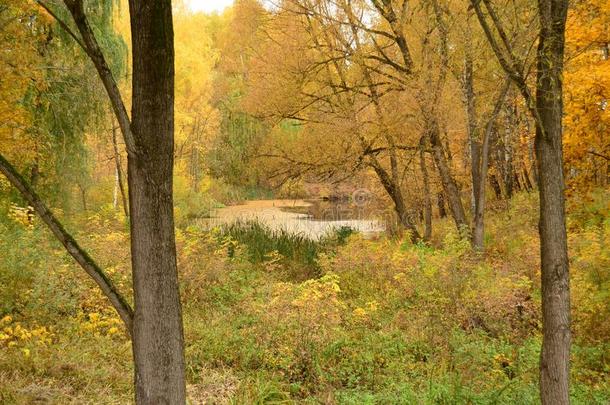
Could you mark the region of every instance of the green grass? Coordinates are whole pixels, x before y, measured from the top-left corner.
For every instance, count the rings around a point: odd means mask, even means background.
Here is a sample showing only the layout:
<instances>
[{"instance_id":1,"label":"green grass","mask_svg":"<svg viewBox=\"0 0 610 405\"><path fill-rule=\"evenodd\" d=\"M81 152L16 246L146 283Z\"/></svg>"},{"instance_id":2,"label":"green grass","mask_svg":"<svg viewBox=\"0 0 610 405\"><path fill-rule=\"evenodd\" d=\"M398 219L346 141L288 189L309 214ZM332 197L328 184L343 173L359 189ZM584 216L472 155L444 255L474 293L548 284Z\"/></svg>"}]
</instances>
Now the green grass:
<instances>
[{"instance_id":1,"label":"green grass","mask_svg":"<svg viewBox=\"0 0 610 405\"><path fill-rule=\"evenodd\" d=\"M319 241L315 241L300 234L292 233L283 229L273 230L258 221L240 222L238 221L221 227L217 237L218 243L225 243L230 257L235 256L235 246L239 245L246 250L248 259L252 264L261 264L273 259L270 255L276 252L284 259L283 263L285 267L292 268L294 276L298 279L304 279L321 276L321 271L318 260L320 254L331 250L335 247L346 243L349 236L355 232L349 227L342 227L336 230L328 236Z\"/></svg>"}]
</instances>

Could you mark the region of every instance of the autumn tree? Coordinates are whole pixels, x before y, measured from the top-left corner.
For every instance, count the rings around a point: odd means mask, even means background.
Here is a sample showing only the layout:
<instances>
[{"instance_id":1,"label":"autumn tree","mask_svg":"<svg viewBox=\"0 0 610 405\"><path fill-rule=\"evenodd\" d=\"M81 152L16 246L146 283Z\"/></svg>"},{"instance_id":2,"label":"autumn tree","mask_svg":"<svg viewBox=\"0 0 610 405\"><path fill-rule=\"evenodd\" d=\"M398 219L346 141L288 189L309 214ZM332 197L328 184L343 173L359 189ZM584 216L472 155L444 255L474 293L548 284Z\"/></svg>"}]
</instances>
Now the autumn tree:
<instances>
[{"instance_id":1,"label":"autumn tree","mask_svg":"<svg viewBox=\"0 0 610 405\"><path fill-rule=\"evenodd\" d=\"M563 75L566 21L568 10L568 0L538 0L537 7L539 27L535 92L528 86L525 68L522 61L516 56L501 19L492 3L488 0L471 2L489 42L503 68L520 91L536 124L536 136L535 141L539 180L540 208L539 230L541 246L541 258L543 339L540 363L540 396L543 404L569 404L570 346L571 342L570 321L570 287L565 212L562 115L563 111Z\"/></svg>"},{"instance_id":2,"label":"autumn tree","mask_svg":"<svg viewBox=\"0 0 610 405\"><path fill-rule=\"evenodd\" d=\"M223 181L237 188L268 186L262 175L263 167L256 160L257 153L268 130L266 123L242 105L250 75L251 61L263 39L259 29L266 21L268 14L264 7L256 0L237 0L231 9L221 16L222 24L217 33L215 42L218 52L218 56L213 83L214 89L212 102L218 114L216 136L209 140L205 155L207 168L212 177Z\"/></svg>"},{"instance_id":3,"label":"autumn tree","mask_svg":"<svg viewBox=\"0 0 610 405\"><path fill-rule=\"evenodd\" d=\"M133 48L133 90L132 113L129 117L112 71L88 18L87 8L81 0L64 0L65 9L42 2L38 2L79 45L93 63L110 100L125 141L128 154L128 170L132 267L135 309L133 311L105 274L68 233L27 182L4 157L0 157L0 170L20 192L74 258L97 283L118 312L132 338L135 372L136 402L142 404L185 403L185 393L182 320L178 287L173 212L172 184L173 180L174 82L174 57L171 1L167 0L151 1L130 0L131 33ZM71 29L72 23L62 19L67 9L77 30Z\"/></svg>"},{"instance_id":4,"label":"autumn tree","mask_svg":"<svg viewBox=\"0 0 610 405\"><path fill-rule=\"evenodd\" d=\"M214 140L220 124L220 114L213 104L214 91L212 78L214 65L218 63L219 53L210 32L209 26L213 17L199 13L195 15L185 7L174 7L178 8L174 16L176 52L176 164L178 173L182 173L188 178L190 189L193 193L199 193L202 176L205 172L204 157ZM193 37L198 37L197 41L193 41Z\"/></svg>"},{"instance_id":5,"label":"autumn tree","mask_svg":"<svg viewBox=\"0 0 610 405\"><path fill-rule=\"evenodd\" d=\"M453 10L454 21L459 22L458 29L463 39L457 43L458 50L450 62L451 72L459 81L466 119L467 143L465 150L466 162L470 167L472 227L472 244L474 249L484 250L484 243L486 192L489 179L489 170L493 163L504 169L504 161L510 162L512 158L510 150L516 130L513 122L509 122L505 129L505 137L500 139L499 122L508 100L511 82L498 64L489 63L489 57L493 58L485 44L486 39L475 26L476 18L473 11L462 7L462 10ZM505 159L494 161L493 149L499 150L501 144ZM528 38L513 34L513 43L527 43ZM492 93L492 97L485 96ZM510 176L514 174L510 169ZM498 86L499 81L504 83Z\"/></svg>"},{"instance_id":6,"label":"autumn tree","mask_svg":"<svg viewBox=\"0 0 610 405\"><path fill-rule=\"evenodd\" d=\"M610 182L610 138L607 134L610 123L607 112L610 95L610 6L608 2L592 0L585 2L575 2L569 11L566 35L566 53L568 60L565 71L565 138L564 143L568 185L571 192L586 192L595 186L606 187Z\"/></svg>"},{"instance_id":7,"label":"autumn tree","mask_svg":"<svg viewBox=\"0 0 610 405\"><path fill-rule=\"evenodd\" d=\"M34 6L28 3L12 2L0 5L0 43L6 44L6 48L0 56L0 77L2 77L2 86L0 86L0 114L3 118L0 128L0 142L4 147L2 152L9 158L32 164L36 159L36 151L38 147L34 134L30 131L33 115L26 102L29 93L38 90L42 91L46 85L42 71L34 69L43 59L35 44L45 41L45 23ZM15 23L26 19L33 19L37 23L31 25L30 29L24 29L23 24Z\"/></svg>"},{"instance_id":8,"label":"autumn tree","mask_svg":"<svg viewBox=\"0 0 610 405\"><path fill-rule=\"evenodd\" d=\"M266 102L257 104L258 110L267 109L263 113L303 123L309 139L313 130L322 131L334 122L332 132L345 140L321 139L322 143L313 142L310 147L321 146L325 151L315 155L315 162L305 158L306 154L299 152L296 158L288 158L286 151L276 150L272 155L285 158L303 173L318 173L324 177L337 179L367 167L373 171L393 203L399 218L414 240L420 239L404 194L406 174L417 169L404 162L412 162L420 147L421 132L429 133L430 125L424 125L427 129L418 129L419 123L402 115L414 113L396 106L409 105L416 109L422 100L404 90L421 85L418 78L406 73L412 69L410 55L407 59L410 67L404 67L404 57L399 57L398 62L389 59L388 55L401 55L387 37L393 38L392 34L377 34L385 25L369 27L361 20L363 13L376 12L364 3L339 3L337 9L325 3L286 2L273 21L283 28L266 31L272 39L265 45L276 50L272 53L264 48L251 76L260 75L253 94L266 93ZM444 146L439 140L436 144L436 162L440 164L444 174L451 175L445 152L439 153ZM277 88L262 76L271 77L271 72L260 68L265 65L278 70L286 77ZM452 199L461 224L466 220L459 199ZM455 195L459 192L454 180L449 179L445 183ZM437 19L432 10L421 11L426 18ZM292 177L299 174L285 167L285 174ZM296 23L288 28L290 18ZM276 59L271 54L283 55ZM270 61L277 61L277 65L271 65ZM437 93L442 93L442 83ZM438 125L439 137L442 128Z\"/></svg>"}]
</instances>

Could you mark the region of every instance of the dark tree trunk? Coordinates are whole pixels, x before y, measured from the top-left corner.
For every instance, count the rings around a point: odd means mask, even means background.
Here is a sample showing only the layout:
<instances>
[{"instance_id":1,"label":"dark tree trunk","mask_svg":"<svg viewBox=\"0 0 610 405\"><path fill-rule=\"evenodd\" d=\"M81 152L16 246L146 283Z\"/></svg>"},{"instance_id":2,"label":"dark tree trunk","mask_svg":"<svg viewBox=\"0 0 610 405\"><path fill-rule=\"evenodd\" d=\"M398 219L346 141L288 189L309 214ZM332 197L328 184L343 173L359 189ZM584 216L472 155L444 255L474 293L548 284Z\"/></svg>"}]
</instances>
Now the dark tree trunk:
<instances>
[{"instance_id":1,"label":"dark tree trunk","mask_svg":"<svg viewBox=\"0 0 610 405\"><path fill-rule=\"evenodd\" d=\"M501 200L502 198L502 192L501 187L495 175L491 175L490 178L490 182L497 200Z\"/></svg>"},{"instance_id":2,"label":"dark tree trunk","mask_svg":"<svg viewBox=\"0 0 610 405\"><path fill-rule=\"evenodd\" d=\"M539 228L541 244L542 303L543 339L540 368L540 389L542 404L547 405L566 405L570 403L569 395L570 353L571 336L570 327L570 302L569 271L565 217L564 182L562 147L562 78L565 36L565 27L568 5L568 0L538 0L541 28L537 58L537 78L536 107L539 117L535 141L536 155L538 164L540 203L540 213Z\"/></svg>"},{"instance_id":3,"label":"dark tree trunk","mask_svg":"<svg viewBox=\"0 0 610 405\"><path fill-rule=\"evenodd\" d=\"M80 38L51 10L41 0L37 1L83 49L93 63L106 90L124 138L128 155L128 171L132 267L135 308L133 321L127 317L107 285L98 281L99 275L82 257L84 253L74 251L74 244L69 239L66 248L100 285L124 319L131 332L135 367L135 382L136 400L137 404L184 404L186 400L184 372L184 348L181 309L178 285L173 213L174 59L172 14L171 0L129 0L133 55L133 81L132 120L130 120L118 87L86 16L83 0L63 0L80 34ZM66 235L54 231L60 240ZM42 217L45 213L42 208L37 210Z\"/></svg>"},{"instance_id":4,"label":"dark tree trunk","mask_svg":"<svg viewBox=\"0 0 610 405\"><path fill-rule=\"evenodd\" d=\"M446 212L445 203L444 193L440 191L437 195L437 205L440 219L441 218L445 218L447 214Z\"/></svg>"},{"instance_id":5,"label":"dark tree trunk","mask_svg":"<svg viewBox=\"0 0 610 405\"><path fill-rule=\"evenodd\" d=\"M471 4L490 44L499 62L521 92L527 107L536 124L535 144L537 167L537 180L540 197L540 209L539 230L541 246L541 274L543 337L540 366L540 394L543 405L569 405L570 347L571 343L569 269L565 218L564 181L562 147L562 119L563 105L562 80L566 22L569 0L537 0L540 29L538 41L536 95L534 100L519 62L515 58L500 21L489 0L471 0ZM502 41L498 42L482 10L481 3L485 6L495 29Z\"/></svg>"},{"instance_id":6,"label":"dark tree trunk","mask_svg":"<svg viewBox=\"0 0 610 405\"><path fill-rule=\"evenodd\" d=\"M422 239L416 227L409 217L402 193L398 185L393 182L391 176L376 162L372 162L371 164L384 188L394 203L394 208L400 223L410 234L410 238L413 243L415 243Z\"/></svg>"},{"instance_id":7,"label":"dark tree trunk","mask_svg":"<svg viewBox=\"0 0 610 405\"><path fill-rule=\"evenodd\" d=\"M184 346L182 321L177 272L173 211L174 59L172 13L171 0L129 0L133 51L133 72L132 129L137 153L128 155L129 197L131 220L131 245L135 308L133 328L133 349L135 366L136 403L141 404L185 404Z\"/></svg>"},{"instance_id":8,"label":"dark tree trunk","mask_svg":"<svg viewBox=\"0 0 610 405\"><path fill-rule=\"evenodd\" d=\"M433 124L429 132L433 158L437 167L445 195L447 197L450 211L457 228L460 232L468 228L466 217L461 199L459 190L451 172L440 137L438 125Z\"/></svg>"},{"instance_id":9,"label":"dark tree trunk","mask_svg":"<svg viewBox=\"0 0 610 405\"><path fill-rule=\"evenodd\" d=\"M523 168L523 175L525 187L528 192L529 192L533 190L533 186L531 181L527 170L524 166Z\"/></svg>"},{"instance_id":10,"label":"dark tree trunk","mask_svg":"<svg viewBox=\"0 0 610 405\"><path fill-rule=\"evenodd\" d=\"M422 173L424 198L423 216L424 222L424 229L423 240L428 242L431 238L432 230L432 212L431 193L430 189L429 178L423 146L420 150L420 168Z\"/></svg>"},{"instance_id":11,"label":"dark tree trunk","mask_svg":"<svg viewBox=\"0 0 610 405\"><path fill-rule=\"evenodd\" d=\"M515 191L520 192L523 188L521 182L520 177L518 172L514 170L514 167L512 167L513 186L513 195Z\"/></svg>"}]
</instances>

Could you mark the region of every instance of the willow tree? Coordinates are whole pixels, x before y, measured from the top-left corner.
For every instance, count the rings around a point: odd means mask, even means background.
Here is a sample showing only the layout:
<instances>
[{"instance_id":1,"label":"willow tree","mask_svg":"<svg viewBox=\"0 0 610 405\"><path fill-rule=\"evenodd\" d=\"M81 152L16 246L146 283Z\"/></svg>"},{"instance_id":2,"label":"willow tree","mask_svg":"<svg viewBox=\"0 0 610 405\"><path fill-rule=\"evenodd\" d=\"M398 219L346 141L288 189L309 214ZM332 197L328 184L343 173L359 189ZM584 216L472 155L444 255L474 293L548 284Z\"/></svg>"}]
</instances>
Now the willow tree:
<instances>
[{"instance_id":1,"label":"willow tree","mask_svg":"<svg viewBox=\"0 0 610 405\"><path fill-rule=\"evenodd\" d=\"M135 396L137 404L181 404L186 402L184 371L184 344L177 272L173 209L174 70L173 26L171 0L129 0L133 56L133 94L131 119L128 114L111 69L88 18L87 11L98 3L88 3L86 7L82 0L63 0L64 7L38 0L40 4L76 42L84 51L93 64L107 93L124 138L128 156L128 171L134 311L103 271L69 234L28 183L1 154L0 170L20 192L66 249L101 288L121 317L132 338L135 373ZM71 14L72 22L65 20L65 9Z\"/></svg>"}]
</instances>

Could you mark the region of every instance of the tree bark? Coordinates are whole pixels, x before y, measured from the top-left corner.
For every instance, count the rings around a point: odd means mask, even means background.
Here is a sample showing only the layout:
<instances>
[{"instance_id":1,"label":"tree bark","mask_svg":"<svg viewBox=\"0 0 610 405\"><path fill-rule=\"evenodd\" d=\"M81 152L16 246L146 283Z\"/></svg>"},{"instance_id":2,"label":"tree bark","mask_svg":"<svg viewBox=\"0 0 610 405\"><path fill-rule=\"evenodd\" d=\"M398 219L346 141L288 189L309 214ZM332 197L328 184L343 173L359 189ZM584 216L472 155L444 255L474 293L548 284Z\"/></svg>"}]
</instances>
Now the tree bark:
<instances>
[{"instance_id":1,"label":"tree bark","mask_svg":"<svg viewBox=\"0 0 610 405\"><path fill-rule=\"evenodd\" d=\"M502 198L502 190L500 185L495 175L491 175L490 178L490 182L497 200L501 200Z\"/></svg>"},{"instance_id":2,"label":"tree bark","mask_svg":"<svg viewBox=\"0 0 610 405\"><path fill-rule=\"evenodd\" d=\"M200 155L199 151L200 143L200 126L199 122L201 118L197 117L193 126L192 132L193 136L193 145L191 146L190 161L190 168L191 186L194 193L199 193L199 165Z\"/></svg>"},{"instance_id":3,"label":"tree bark","mask_svg":"<svg viewBox=\"0 0 610 405\"><path fill-rule=\"evenodd\" d=\"M440 59L438 69L438 74L434 81L430 76L426 81L428 85L425 91L432 93L431 98L426 95L420 95L420 102L432 151L432 155L439 173L444 192L448 200L450 211L459 233L468 232L468 224L460 195L460 191L451 170L452 155L449 146L445 147L441 138L441 130L439 116L438 105L442 96L447 74L449 67L449 46L448 29L443 18L443 11L439 1L433 0L431 3L435 18L434 17L435 28L438 29L440 43L437 50L431 51L438 52ZM428 57L428 69L432 72L433 62ZM428 103L422 101L430 98Z\"/></svg>"},{"instance_id":4,"label":"tree bark","mask_svg":"<svg viewBox=\"0 0 610 405\"><path fill-rule=\"evenodd\" d=\"M513 144L515 136L515 129L518 125L517 114L517 106L513 103L512 105L508 105L505 112L506 116L505 122L504 135L502 142L502 164L501 168L504 182L504 188L506 191L506 196L509 200L513 196L516 185L518 191L518 184L514 162L514 151Z\"/></svg>"},{"instance_id":5,"label":"tree bark","mask_svg":"<svg viewBox=\"0 0 610 405\"><path fill-rule=\"evenodd\" d=\"M133 76L132 127L137 153L128 155L129 195L131 222L131 242L135 309L133 333L133 347L135 366L136 402L140 404L184 404L186 397L185 390L183 329L177 272L173 208L174 88L174 56L171 0L129 0L133 51Z\"/></svg>"},{"instance_id":6,"label":"tree bark","mask_svg":"<svg viewBox=\"0 0 610 405\"><path fill-rule=\"evenodd\" d=\"M543 405L562 405L569 404L570 344L571 344L569 271L565 215L563 158L562 153L562 114L563 110L562 79L566 19L569 0L538 0L539 15L541 26L537 56L537 77L536 106L540 119L536 130L535 145L539 178L540 208L539 228L541 243L541 256L543 340L540 367L540 392Z\"/></svg>"},{"instance_id":7,"label":"tree bark","mask_svg":"<svg viewBox=\"0 0 610 405\"><path fill-rule=\"evenodd\" d=\"M87 199L86 195L87 189L84 185L79 182L77 182L77 185L79 189L81 198L82 207L84 212L87 212L88 210Z\"/></svg>"},{"instance_id":8,"label":"tree bark","mask_svg":"<svg viewBox=\"0 0 610 405\"><path fill-rule=\"evenodd\" d=\"M437 195L437 205L440 219L441 218L445 218L447 214L446 213L445 202L444 193L442 192L438 192Z\"/></svg>"},{"instance_id":9,"label":"tree bark","mask_svg":"<svg viewBox=\"0 0 610 405\"><path fill-rule=\"evenodd\" d=\"M479 199L480 169L480 145L478 133L478 118L476 110L476 104L474 86L473 62L471 51L470 33L468 29L467 34L468 41L466 44L463 76L462 79L462 89L464 101L466 109L468 136L468 143L470 154L470 164L472 184L472 212L476 212L476 204Z\"/></svg>"},{"instance_id":10,"label":"tree bark","mask_svg":"<svg viewBox=\"0 0 610 405\"><path fill-rule=\"evenodd\" d=\"M524 166L522 170L523 173L524 183L526 190L529 192L533 190L533 186L531 180L530 180L528 172L525 166L526 165L522 165Z\"/></svg>"}]
</instances>

